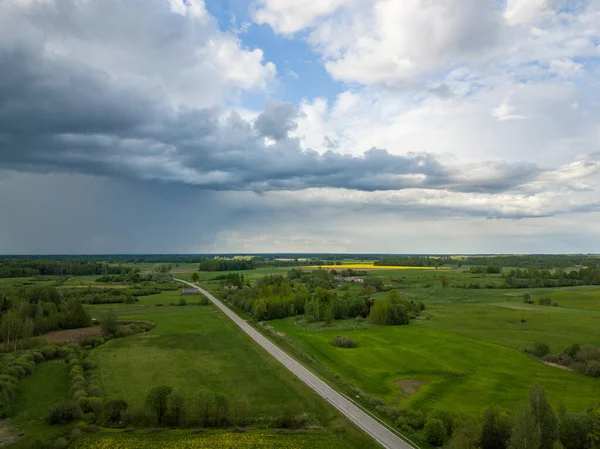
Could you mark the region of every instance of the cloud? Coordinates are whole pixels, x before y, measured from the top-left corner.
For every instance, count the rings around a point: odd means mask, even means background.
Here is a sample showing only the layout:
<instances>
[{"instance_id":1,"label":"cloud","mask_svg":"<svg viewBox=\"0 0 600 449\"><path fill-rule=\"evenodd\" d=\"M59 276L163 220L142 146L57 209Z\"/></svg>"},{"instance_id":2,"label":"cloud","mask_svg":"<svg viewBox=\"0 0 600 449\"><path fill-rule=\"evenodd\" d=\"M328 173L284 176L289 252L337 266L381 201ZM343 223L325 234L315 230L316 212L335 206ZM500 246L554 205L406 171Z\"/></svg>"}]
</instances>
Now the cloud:
<instances>
[{"instance_id":1,"label":"cloud","mask_svg":"<svg viewBox=\"0 0 600 449\"><path fill-rule=\"evenodd\" d=\"M281 140L288 137L288 133L297 127L296 116L297 118L297 110L291 103L271 102L266 103L265 111L260 114L254 123L254 126L261 135L277 140Z\"/></svg>"},{"instance_id":2,"label":"cloud","mask_svg":"<svg viewBox=\"0 0 600 449\"><path fill-rule=\"evenodd\" d=\"M580 74L583 72L583 64L577 63L571 60L567 59L563 60L551 60L549 64L549 68L550 72L558 76L558 77L566 79L571 78Z\"/></svg>"},{"instance_id":3,"label":"cloud","mask_svg":"<svg viewBox=\"0 0 600 449\"><path fill-rule=\"evenodd\" d=\"M358 0L325 0L310 2L299 2L275 0L258 0L253 6L252 16L254 21L259 24L268 24L279 33L286 34L292 34L308 26L312 25L317 18L329 15L345 4L349 4Z\"/></svg>"},{"instance_id":4,"label":"cloud","mask_svg":"<svg viewBox=\"0 0 600 449\"><path fill-rule=\"evenodd\" d=\"M520 120L527 119L527 117L519 114L514 114L515 108L511 106L507 99L503 101L497 107L492 110L491 115L499 121L516 120Z\"/></svg>"},{"instance_id":5,"label":"cloud","mask_svg":"<svg viewBox=\"0 0 600 449\"><path fill-rule=\"evenodd\" d=\"M507 0L504 16L508 24L515 25L524 24L534 22L540 18L545 13L550 12L550 4L549 0Z\"/></svg>"}]
</instances>

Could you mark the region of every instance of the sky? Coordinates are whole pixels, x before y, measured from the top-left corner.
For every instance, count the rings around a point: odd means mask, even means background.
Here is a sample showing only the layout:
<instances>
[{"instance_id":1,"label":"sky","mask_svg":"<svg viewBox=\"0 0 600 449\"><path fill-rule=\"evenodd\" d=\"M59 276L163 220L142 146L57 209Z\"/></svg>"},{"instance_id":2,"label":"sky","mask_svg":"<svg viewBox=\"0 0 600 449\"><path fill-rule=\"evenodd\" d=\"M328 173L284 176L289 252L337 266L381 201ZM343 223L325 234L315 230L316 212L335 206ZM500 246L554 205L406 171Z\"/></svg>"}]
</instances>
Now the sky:
<instances>
[{"instance_id":1,"label":"sky","mask_svg":"<svg viewBox=\"0 0 600 449\"><path fill-rule=\"evenodd\" d=\"M350 253L600 253L600 0L204 0L0 0L0 254L345 252Z\"/></svg>"}]
</instances>

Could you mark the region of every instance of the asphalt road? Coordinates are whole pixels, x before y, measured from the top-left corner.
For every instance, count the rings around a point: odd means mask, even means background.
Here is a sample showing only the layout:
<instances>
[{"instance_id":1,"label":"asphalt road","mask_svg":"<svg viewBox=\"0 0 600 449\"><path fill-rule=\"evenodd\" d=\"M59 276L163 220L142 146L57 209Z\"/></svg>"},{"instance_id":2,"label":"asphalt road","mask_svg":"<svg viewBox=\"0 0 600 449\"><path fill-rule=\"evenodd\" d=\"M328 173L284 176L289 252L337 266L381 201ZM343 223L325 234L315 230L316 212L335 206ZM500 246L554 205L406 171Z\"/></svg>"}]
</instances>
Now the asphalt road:
<instances>
[{"instance_id":1,"label":"asphalt road","mask_svg":"<svg viewBox=\"0 0 600 449\"><path fill-rule=\"evenodd\" d=\"M336 391L266 338L211 294L197 285L180 279L174 279L192 287L197 288L247 334L300 379L355 424L374 439L382 446L389 449L415 449L415 447L403 440L348 399Z\"/></svg>"}]
</instances>

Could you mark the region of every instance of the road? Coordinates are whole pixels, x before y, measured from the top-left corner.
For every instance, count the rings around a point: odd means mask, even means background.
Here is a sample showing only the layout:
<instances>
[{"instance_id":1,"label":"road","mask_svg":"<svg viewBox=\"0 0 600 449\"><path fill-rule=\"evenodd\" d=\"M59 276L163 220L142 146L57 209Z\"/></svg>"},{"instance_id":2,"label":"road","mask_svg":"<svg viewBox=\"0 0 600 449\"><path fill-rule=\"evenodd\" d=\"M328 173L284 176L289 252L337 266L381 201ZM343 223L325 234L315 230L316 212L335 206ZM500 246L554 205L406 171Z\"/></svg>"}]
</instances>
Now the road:
<instances>
[{"instance_id":1,"label":"road","mask_svg":"<svg viewBox=\"0 0 600 449\"><path fill-rule=\"evenodd\" d=\"M261 334L211 294L197 285L180 279L173 279L197 289L210 300L237 325L256 342L294 374L356 425L378 442L383 447L389 449L415 449L415 447L403 440L398 436L372 417L366 412L341 394L336 391L269 340Z\"/></svg>"}]
</instances>

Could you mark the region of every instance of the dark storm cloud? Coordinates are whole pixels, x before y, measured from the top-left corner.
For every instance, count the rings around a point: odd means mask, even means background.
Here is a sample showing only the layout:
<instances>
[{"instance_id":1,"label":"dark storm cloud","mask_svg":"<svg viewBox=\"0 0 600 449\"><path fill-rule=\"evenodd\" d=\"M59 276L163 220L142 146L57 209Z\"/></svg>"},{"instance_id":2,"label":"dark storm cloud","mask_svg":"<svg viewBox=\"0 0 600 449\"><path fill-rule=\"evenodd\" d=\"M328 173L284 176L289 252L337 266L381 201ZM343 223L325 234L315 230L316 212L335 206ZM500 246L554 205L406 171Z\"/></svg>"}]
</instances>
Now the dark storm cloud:
<instances>
[{"instance_id":1,"label":"dark storm cloud","mask_svg":"<svg viewBox=\"0 0 600 449\"><path fill-rule=\"evenodd\" d=\"M257 131L263 136L277 140L281 140L287 138L290 131L296 129L297 125L296 119L297 117L297 110L291 103L275 102L271 102L266 103L265 111L258 116L254 124Z\"/></svg>"},{"instance_id":2,"label":"dark storm cloud","mask_svg":"<svg viewBox=\"0 0 600 449\"><path fill-rule=\"evenodd\" d=\"M501 192L527 182L540 173L536 166L528 164L487 164L491 173L479 179L458 168L446 166L433 154L411 152L398 156L383 149L370 149L360 156L346 155L330 149L323 153L302 149L298 139L288 136L297 126L297 109L289 103L268 102L264 111L253 121L243 120L236 112L225 116L218 108L196 108L173 101L174 91L152 80L152 62L145 77L144 67L135 67L136 76L123 76L120 59L106 54L106 49L90 44L90 51L98 51L97 58L111 61L102 67L116 67L114 73L93 66L65 51L49 51L45 35L58 31L83 43L96 41L101 33L100 25L90 22L88 30L76 26L73 10L63 8L69 2L58 2L59 13L48 14L48 20L40 20L43 9L32 9L0 24L0 61L0 166L25 171L47 172L60 171L105 175L144 180L160 180L194 185L213 190L296 190L314 187L334 187L368 191L405 189L418 187L469 192ZM106 20L103 2L94 2L98 22ZM125 38L123 29L118 25L110 39ZM142 58L136 54L128 64L141 64ZM180 56L169 55L165 64L179 61ZM43 25L41 32L32 25ZM172 41L165 36L165 47ZM276 142L268 145L265 137ZM179 39L182 31L174 31ZM116 25L125 19L117 18Z\"/></svg>"}]
</instances>

